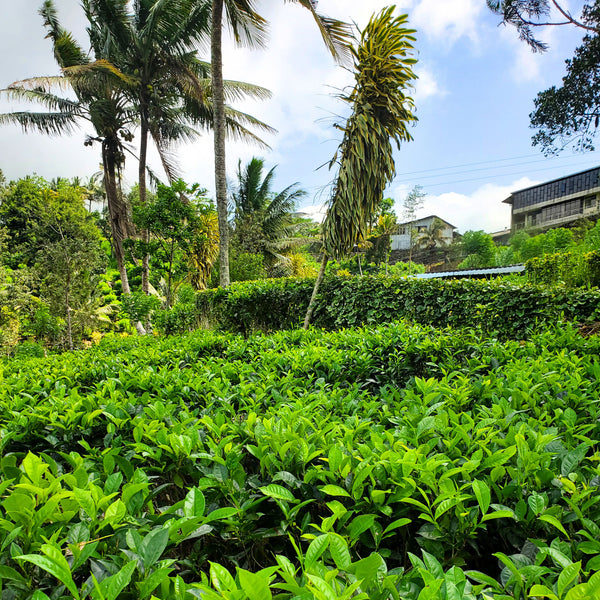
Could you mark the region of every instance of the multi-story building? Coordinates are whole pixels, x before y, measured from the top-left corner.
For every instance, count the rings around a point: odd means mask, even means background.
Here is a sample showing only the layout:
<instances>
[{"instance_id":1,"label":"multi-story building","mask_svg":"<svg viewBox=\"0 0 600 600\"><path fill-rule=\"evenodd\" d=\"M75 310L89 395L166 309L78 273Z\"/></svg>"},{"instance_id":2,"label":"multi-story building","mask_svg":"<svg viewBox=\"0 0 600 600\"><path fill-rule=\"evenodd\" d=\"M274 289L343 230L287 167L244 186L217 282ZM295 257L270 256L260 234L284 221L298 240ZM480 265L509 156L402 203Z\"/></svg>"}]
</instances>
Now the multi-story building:
<instances>
[{"instance_id":1,"label":"multi-story building","mask_svg":"<svg viewBox=\"0 0 600 600\"><path fill-rule=\"evenodd\" d=\"M511 233L524 229L534 229L539 232L556 227L567 226L582 218L598 219L600 215L600 166L588 170L513 192L504 202L512 206L511 217Z\"/></svg>"}]
</instances>

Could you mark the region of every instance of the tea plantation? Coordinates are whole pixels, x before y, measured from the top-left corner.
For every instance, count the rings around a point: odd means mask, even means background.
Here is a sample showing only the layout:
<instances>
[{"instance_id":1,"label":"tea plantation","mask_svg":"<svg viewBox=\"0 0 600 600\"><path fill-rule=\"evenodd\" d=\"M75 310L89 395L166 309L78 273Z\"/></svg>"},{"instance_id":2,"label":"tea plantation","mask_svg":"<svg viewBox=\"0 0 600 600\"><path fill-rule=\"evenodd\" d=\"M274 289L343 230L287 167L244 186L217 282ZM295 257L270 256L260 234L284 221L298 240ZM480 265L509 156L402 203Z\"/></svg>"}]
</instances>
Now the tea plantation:
<instances>
[{"instance_id":1,"label":"tea plantation","mask_svg":"<svg viewBox=\"0 0 600 600\"><path fill-rule=\"evenodd\" d=\"M1 370L0 599L5 600L89 599L96 600L282 599L461 600L548 598L554 600L600 599L600 340L568 326L537 332L524 341L483 337L480 329L439 329L401 322L367 329L293 331L247 337L206 332L164 339L132 338L106 341L89 351L3 363Z\"/></svg>"}]
</instances>

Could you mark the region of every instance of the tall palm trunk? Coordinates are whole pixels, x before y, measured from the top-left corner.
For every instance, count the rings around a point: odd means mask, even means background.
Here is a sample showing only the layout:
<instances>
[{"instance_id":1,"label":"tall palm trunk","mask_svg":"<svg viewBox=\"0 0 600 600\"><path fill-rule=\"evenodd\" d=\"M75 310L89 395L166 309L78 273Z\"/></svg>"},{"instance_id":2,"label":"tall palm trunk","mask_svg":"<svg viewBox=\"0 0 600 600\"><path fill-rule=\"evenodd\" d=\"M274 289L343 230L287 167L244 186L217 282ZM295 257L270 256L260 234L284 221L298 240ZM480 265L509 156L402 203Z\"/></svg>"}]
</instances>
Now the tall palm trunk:
<instances>
[{"instance_id":1,"label":"tall palm trunk","mask_svg":"<svg viewBox=\"0 0 600 600\"><path fill-rule=\"evenodd\" d=\"M230 285L229 264L229 237L227 213L228 211L226 173L225 134L225 115L222 61L222 24L224 0L212 0L211 56L213 108L214 120L213 124L214 136L215 181L219 234L219 270L221 287L226 287Z\"/></svg>"},{"instance_id":2,"label":"tall palm trunk","mask_svg":"<svg viewBox=\"0 0 600 600\"><path fill-rule=\"evenodd\" d=\"M111 143L111 141L105 139L102 143L102 154L106 195L113 240L113 248L116 261L121 280L123 293L127 295L131 294L125 262L124 241L129 236L129 220L127 207L123 199L118 178L117 157L118 152ZM138 334L142 335L146 333L141 323L135 324Z\"/></svg>"},{"instance_id":3,"label":"tall palm trunk","mask_svg":"<svg viewBox=\"0 0 600 600\"><path fill-rule=\"evenodd\" d=\"M140 135L139 169L138 173L139 193L139 199L142 204L145 204L147 196L146 175L148 135L149 126L148 125L148 106L145 96L141 101L140 114L141 120ZM147 295L149 294L149 254L145 251L142 262L142 292ZM144 242L149 242L149 232L143 229L140 233Z\"/></svg>"}]
</instances>

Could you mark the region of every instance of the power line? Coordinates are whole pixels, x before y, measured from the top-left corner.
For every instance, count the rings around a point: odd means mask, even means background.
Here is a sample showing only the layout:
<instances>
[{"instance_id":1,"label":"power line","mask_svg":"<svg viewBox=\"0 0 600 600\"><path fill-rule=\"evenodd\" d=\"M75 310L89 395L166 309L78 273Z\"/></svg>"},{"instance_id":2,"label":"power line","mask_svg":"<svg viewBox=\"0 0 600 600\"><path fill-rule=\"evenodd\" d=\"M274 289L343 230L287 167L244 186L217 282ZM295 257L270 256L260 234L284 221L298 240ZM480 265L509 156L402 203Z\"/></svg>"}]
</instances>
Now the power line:
<instances>
[{"instance_id":1,"label":"power line","mask_svg":"<svg viewBox=\"0 0 600 600\"><path fill-rule=\"evenodd\" d=\"M500 165L493 167L486 167L466 170L464 171L457 171L450 173L445 173L433 175L422 176L418 178L421 181L427 179L433 179L438 178L484 171L488 171L518 167L531 164L546 163L551 159L538 159L540 160L529 161L504 165ZM410 181L406 180L397 183L410 183ZM504 173L500 173L496 174L501 177ZM573 158L581 159L581 157L570 157ZM553 166L548 168L554 168Z\"/></svg>"},{"instance_id":2,"label":"power line","mask_svg":"<svg viewBox=\"0 0 600 600\"><path fill-rule=\"evenodd\" d=\"M509 173L484 176L479 177L439 183L428 184L422 187L426 188L425 189L433 187L446 186L452 185L460 183L470 182L496 178L500 176L509 176L533 173L544 171L553 170L557 168L553 166L554 167L548 167L535 169L531 169ZM589 165L589 168L592 168L593 166L597 166L597 162ZM403 183L402 181L397 183Z\"/></svg>"},{"instance_id":3,"label":"power line","mask_svg":"<svg viewBox=\"0 0 600 600\"><path fill-rule=\"evenodd\" d=\"M399 173L400 176L416 174L432 172L441 170L445 170L470 166L475 166L479 165L512 160L517 160L523 158L528 158L539 155L534 154L526 155L508 158L498 159L488 161L484 161L469 163L465 163L457 165L436 168L417 171Z\"/></svg>"},{"instance_id":4,"label":"power line","mask_svg":"<svg viewBox=\"0 0 600 600\"><path fill-rule=\"evenodd\" d=\"M469 163L465 163L452 166L435 168L409 172L397 173L398 177L403 177L408 175L434 173L441 171L446 171L459 168L489 164L500 162L515 161L520 159L538 157L539 159L540 154L530 154L514 157ZM549 160L563 160L580 159L591 154L595 154L599 151L593 151L584 155L556 156L549 158L545 158L534 161L522 162L518 162L512 165L503 165L491 166L486 168L469 170L468 172L506 168L512 166L516 166L524 164L532 164L538 162L545 162ZM452 175L452 173L444 173L440 175L426 176L429 177L439 177L447 175Z\"/></svg>"}]
</instances>

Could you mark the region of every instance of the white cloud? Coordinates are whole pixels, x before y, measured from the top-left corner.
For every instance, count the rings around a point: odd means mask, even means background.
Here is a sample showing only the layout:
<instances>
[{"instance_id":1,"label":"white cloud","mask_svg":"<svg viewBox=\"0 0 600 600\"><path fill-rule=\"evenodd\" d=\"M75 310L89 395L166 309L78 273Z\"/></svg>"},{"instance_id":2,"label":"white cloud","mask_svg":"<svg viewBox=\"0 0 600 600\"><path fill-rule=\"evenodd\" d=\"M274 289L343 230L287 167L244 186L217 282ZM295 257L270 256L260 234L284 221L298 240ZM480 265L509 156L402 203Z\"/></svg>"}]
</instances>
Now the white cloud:
<instances>
[{"instance_id":1,"label":"white cloud","mask_svg":"<svg viewBox=\"0 0 600 600\"><path fill-rule=\"evenodd\" d=\"M413 96L418 106L425 100L432 97L440 96L444 96L449 93L441 87L435 75L427 66L415 68L418 79L415 83L415 90Z\"/></svg>"},{"instance_id":2,"label":"white cloud","mask_svg":"<svg viewBox=\"0 0 600 600\"><path fill-rule=\"evenodd\" d=\"M494 232L510 227L510 206L502 202L514 191L540 183L524 176L508 185L486 184L467 195L454 192L448 192L437 195L427 195L422 209L418 211L418 218L433 214L453 224L462 234L467 230L483 230L487 232ZM397 199L396 212L401 212L401 199L405 197L409 190L406 186L398 186L393 191L393 196Z\"/></svg>"},{"instance_id":3,"label":"white cloud","mask_svg":"<svg viewBox=\"0 0 600 600\"><path fill-rule=\"evenodd\" d=\"M462 194L454 192L448 192L437 195L427 195L422 208L417 213L418 218L435 215L453 224L461 234L468 230L482 230L490 233L509 228L511 211L510 206L502 202L514 191L541 183L524 176L508 185L486 184L478 188L470 194ZM410 192L410 187L403 184L391 189L391 196L396 198L395 210L402 222L402 199ZM321 223L326 213L326 204L315 204L301 207L300 211L305 213L315 220Z\"/></svg>"},{"instance_id":4,"label":"white cloud","mask_svg":"<svg viewBox=\"0 0 600 600\"><path fill-rule=\"evenodd\" d=\"M411 12L411 22L415 24L418 30L425 32L428 36L444 42L450 46L463 36L469 38L474 42L478 42L479 17L484 7L482 0L443 0L421 0Z\"/></svg>"}]
</instances>

